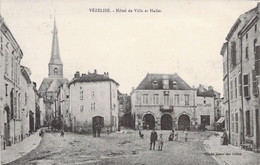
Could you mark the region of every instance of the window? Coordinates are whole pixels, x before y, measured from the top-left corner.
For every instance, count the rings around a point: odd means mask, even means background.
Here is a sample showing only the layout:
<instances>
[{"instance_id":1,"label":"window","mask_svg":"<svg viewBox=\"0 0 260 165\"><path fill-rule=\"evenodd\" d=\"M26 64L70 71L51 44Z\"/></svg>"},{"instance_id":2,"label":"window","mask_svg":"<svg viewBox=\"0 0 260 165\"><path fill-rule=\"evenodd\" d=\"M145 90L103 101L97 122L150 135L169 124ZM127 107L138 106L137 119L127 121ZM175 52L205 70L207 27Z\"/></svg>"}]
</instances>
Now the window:
<instances>
[{"instance_id":1,"label":"window","mask_svg":"<svg viewBox=\"0 0 260 165\"><path fill-rule=\"evenodd\" d=\"M14 60L12 56L11 61L11 80L15 79L14 78Z\"/></svg>"},{"instance_id":2,"label":"window","mask_svg":"<svg viewBox=\"0 0 260 165\"><path fill-rule=\"evenodd\" d=\"M249 74L245 75L244 76L244 97L246 98L250 98L249 84Z\"/></svg>"},{"instance_id":3,"label":"window","mask_svg":"<svg viewBox=\"0 0 260 165\"><path fill-rule=\"evenodd\" d=\"M254 48L254 54L256 54L256 47L257 39L255 39L254 42L253 46Z\"/></svg>"},{"instance_id":4,"label":"window","mask_svg":"<svg viewBox=\"0 0 260 165\"><path fill-rule=\"evenodd\" d=\"M235 113L235 132L238 133L238 113Z\"/></svg>"},{"instance_id":5,"label":"window","mask_svg":"<svg viewBox=\"0 0 260 165\"><path fill-rule=\"evenodd\" d=\"M95 109L95 102L91 103L91 110L94 111Z\"/></svg>"},{"instance_id":6,"label":"window","mask_svg":"<svg viewBox=\"0 0 260 165\"><path fill-rule=\"evenodd\" d=\"M148 95L147 94L143 94L143 104L148 104Z\"/></svg>"},{"instance_id":7,"label":"window","mask_svg":"<svg viewBox=\"0 0 260 165\"><path fill-rule=\"evenodd\" d=\"M158 84L156 80L154 80L152 84L153 89L158 89Z\"/></svg>"},{"instance_id":8,"label":"window","mask_svg":"<svg viewBox=\"0 0 260 165\"><path fill-rule=\"evenodd\" d=\"M5 84L5 92L6 94L4 95L8 96L8 91L7 87L8 89L8 84Z\"/></svg>"},{"instance_id":9,"label":"window","mask_svg":"<svg viewBox=\"0 0 260 165\"><path fill-rule=\"evenodd\" d=\"M153 97L153 103L154 105L158 105L159 103L159 95L158 94L154 94Z\"/></svg>"},{"instance_id":10,"label":"window","mask_svg":"<svg viewBox=\"0 0 260 165\"><path fill-rule=\"evenodd\" d=\"M248 34L246 34L246 39L248 39Z\"/></svg>"},{"instance_id":11,"label":"window","mask_svg":"<svg viewBox=\"0 0 260 165\"><path fill-rule=\"evenodd\" d=\"M84 110L84 106L82 104L80 107L80 112L83 112Z\"/></svg>"},{"instance_id":12,"label":"window","mask_svg":"<svg viewBox=\"0 0 260 165\"><path fill-rule=\"evenodd\" d=\"M91 91L91 97L94 98L95 94L95 92L93 91Z\"/></svg>"},{"instance_id":13,"label":"window","mask_svg":"<svg viewBox=\"0 0 260 165\"><path fill-rule=\"evenodd\" d=\"M231 131L234 132L234 114L232 112L231 117Z\"/></svg>"},{"instance_id":14,"label":"window","mask_svg":"<svg viewBox=\"0 0 260 165\"><path fill-rule=\"evenodd\" d=\"M242 94L242 75L243 74L239 73L239 96L243 95Z\"/></svg>"},{"instance_id":15,"label":"window","mask_svg":"<svg viewBox=\"0 0 260 165\"><path fill-rule=\"evenodd\" d=\"M175 81L173 81L172 85L173 83L173 89L177 89L177 82Z\"/></svg>"},{"instance_id":16,"label":"window","mask_svg":"<svg viewBox=\"0 0 260 165\"><path fill-rule=\"evenodd\" d=\"M5 73L8 77L8 67L9 63L8 58L8 54L6 50L5 55Z\"/></svg>"},{"instance_id":17,"label":"window","mask_svg":"<svg viewBox=\"0 0 260 165\"><path fill-rule=\"evenodd\" d=\"M248 47L246 47L245 52L245 57L248 61L249 57L248 52Z\"/></svg>"},{"instance_id":18,"label":"window","mask_svg":"<svg viewBox=\"0 0 260 165\"><path fill-rule=\"evenodd\" d=\"M236 42L231 42L231 63L234 68L236 65Z\"/></svg>"},{"instance_id":19,"label":"window","mask_svg":"<svg viewBox=\"0 0 260 165\"><path fill-rule=\"evenodd\" d=\"M164 94L164 105L168 106L169 104L169 95L168 94Z\"/></svg>"},{"instance_id":20,"label":"window","mask_svg":"<svg viewBox=\"0 0 260 165\"><path fill-rule=\"evenodd\" d=\"M210 125L210 116L208 115L201 115L201 125L207 126L205 125Z\"/></svg>"},{"instance_id":21,"label":"window","mask_svg":"<svg viewBox=\"0 0 260 165\"><path fill-rule=\"evenodd\" d=\"M247 135L251 135L250 122L250 110L247 110L246 113L246 133Z\"/></svg>"},{"instance_id":22,"label":"window","mask_svg":"<svg viewBox=\"0 0 260 165\"><path fill-rule=\"evenodd\" d=\"M28 97L26 92L25 95L25 105L27 105Z\"/></svg>"},{"instance_id":23,"label":"window","mask_svg":"<svg viewBox=\"0 0 260 165\"><path fill-rule=\"evenodd\" d=\"M237 98L237 77L235 77L234 82L235 89L234 90L234 94L235 96L233 97Z\"/></svg>"},{"instance_id":24,"label":"window","mask_svg":"<svg viewBox=\"0 0 260 165\"><path fill-rule=\"evenodd\" d=\"M80 100L83 100L83 90L81 86L80 89Z\"/></svg>"},{"instance_id":25,"label":"window","mask_svg":"<svg viewBox=\"0 0 260 165\"><path fill-rule=\"evenodd\" d=\"M0 48L2 54L3 48L3 38L1 36L0 41L1 41L0 45L1 43Z\"/></svg>"},{"instance_id":26,"label":"window","mask_svg":"<svg viewBox=\"0 0 260 165\"><path fill-rule=\"evenodd\" d=\"M230 97L232 101L233 98L233 80L231 78L230 83Z\"/></svg>"},{"instance_id":27,"label":"window","mask_svg":"<svg viewBox=\"0 0 260 165\"><path fill-rule=\"evenodd\" d=\"M258 94L258 88L257 84L258 84L256 77L256 71L254 70L252 70L252 78L253 88L253 92L254 96L257 96Z\"/></svg>"},{"instance_id":28,"label":"window","mask_svg":"<svg viewBox=\"0 0 260 165\"><path fill-rule=\"evenodd\" d=\"M179 96L180 95L176 94L174 96L174 101L175 105L179 105Z\"/></svg>"},{"instance_id":29,"label":"window","mask_svg":"<svg viewBox=\"0 0 260 165\"><path fill-rule=\"evenodd\" d=\"M58 73L58 69L56 67L54 70L54 74L57 75Z\"/></svg>"},{"instance_id":30,"label":"window","mask_svg":"<svg viewBox=\"0 0 260 165\"><path fill-rule=\"evenodd\" d=\"M186 94L185 97L185 105L189 105L189 95Z\"/></svg>"}]
</instances>

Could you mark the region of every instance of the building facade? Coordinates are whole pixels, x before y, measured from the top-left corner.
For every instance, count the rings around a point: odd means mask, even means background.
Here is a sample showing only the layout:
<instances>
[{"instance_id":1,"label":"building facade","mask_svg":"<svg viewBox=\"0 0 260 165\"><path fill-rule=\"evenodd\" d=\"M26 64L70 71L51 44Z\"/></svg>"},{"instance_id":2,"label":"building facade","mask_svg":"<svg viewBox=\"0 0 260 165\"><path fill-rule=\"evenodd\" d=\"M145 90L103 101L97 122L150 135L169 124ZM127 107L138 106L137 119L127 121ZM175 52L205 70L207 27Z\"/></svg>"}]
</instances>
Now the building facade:
<instances>
[{"instance_id":1,"label":"building facade","mask_svg":"<svg viewBox=\"0 0 260 165\"><path fill-rule=\"evenodd\" d=\"M29 135L30 131L35 131L35 127L33 124L31 130L29 129L30 127L29 110L34 113L35 113L37 99L35 99L36 91L34 88L34 83L31 82L30 77L30 69L20 65L23 55L22 51L11 32L5 23L2 17L0 16L0 76L0 114L1 112L0 118L1 149L21 141ZM35 119L34 117L33 123L35 123ZM28 106L32 105L32 107Z\"/></svg>"},{"instance_id":2,"label":"building facade","mask_svg":"<svg viewBox=\"0 0 260 165\"><path fill-rule=\"evenodd\" d=\"M253 143L255 149L259 149L260 143L260 131L259 124L260 120L259 109L259 89L260 61L259 63L260 55L260 39L259 30L260 24L259 19L260 3L258 3L256 7L243 14L240 15L230 30L226 38L226 43L224 43L221 49L221 54L223 57L223 63L224 101L224 107L226 114L225 116L226 120L226 127L229 132L230 142L232 144L238 146L249 141Z\"/></svg>"},{"instance_id":3,"label":"building facade","mask_svg":"<svg viewBox=\"0 0 260 165\"><path fill-rule=\"evenodd\" d=\"M57 121L59 121L58 115L57 117L58 107L57 103L58 97L59 87L65 83L68 83L68 80L65 78L63 78L63 64L60 57L60 52L59 48L58 35L56 24L56 22L54 19L53 37L52 42L52 46L51 57L48 66L48 78L44 78L42 82L38 91L40 98L42 98L43 103L40 104L42 107L39 108L44 109L45 114L43 114L44 118L43 125L45 126L49 126L60 127L61 123L57 123Z\"/></svg>"},{"instance_id":4,"label":"building facade","mask_svg":"<svg viewBox=\"0 0 260 165\"><path fill-rule=\"evenodd\" d=\"M99 123L102 127L102 131L106 131L108 129L111 131L116 131L118 128L118 98L117 94L119 84L117 82L110 78L108 73L101 74L97 74L96 69L94 73L82 74L81 77L79 72L76 72L73 79L69 84L70 92L70 108L72 120L73 132L77 132L81 133L88 132L92 132Z\"/></svg>"},{"instance_id":5,"label":"building facade","mask_svg":"<svg viewBox=\"0 0 260 165\"><path fill-rule=\"evenodd\" d=\"M196 90L192 89L189 85L176 74L150 74L148 73L138 87L131 92L131 104L133 120L135 121L135 129L154 129L170 130L176 128L182 130L195 128L195 125L198 121L196 114L196 105L195 100L196 94Z\"/></svg>"},{"instance_id":6,"label":"building facade","mask_svg":"<svg viewBox=\"0 0 260 165\"><path fill-rule=\"evenodd\" d=\"M59 119L62 124L62 128L66 131L72 131L72 124L70 108L70 95L68 84L67 82L59 87L57 103L58 107L58 112L57 116L59 116Z\"/></svg>"}]
</instances>

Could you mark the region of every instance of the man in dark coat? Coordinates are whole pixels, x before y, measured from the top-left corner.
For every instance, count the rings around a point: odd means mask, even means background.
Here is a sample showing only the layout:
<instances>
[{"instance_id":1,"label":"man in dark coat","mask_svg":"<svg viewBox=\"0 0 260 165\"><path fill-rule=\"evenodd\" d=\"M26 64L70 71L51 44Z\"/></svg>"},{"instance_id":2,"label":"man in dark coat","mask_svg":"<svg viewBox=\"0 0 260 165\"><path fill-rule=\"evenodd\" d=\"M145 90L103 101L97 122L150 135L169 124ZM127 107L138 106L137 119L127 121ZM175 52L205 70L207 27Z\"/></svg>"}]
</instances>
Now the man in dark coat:
<instances>
[{"instance_id":1,"label":"man in dark coat","mask_svg":"<svg viewBox=\"0 0 260 165\"><path fill-rule=\"evenodd\" d=\"M157 140L157 133L154 128L152 132L151 131L150 140L150 151L152 148L153 145L153 150L155 150L155 143Z\"/></svg>"},{"instance_id":2,"label":"man in dark coat","mask_svg":"<svg viewBox=\"0 0 260 165\"><path fill-rule=\"evenodd\" d=\"M222 135L223 141L223 145L228 145L228 137L227 132L224 128L223 131L224 129L223 133L223 137Z\"/></svg>"}]
</instances>

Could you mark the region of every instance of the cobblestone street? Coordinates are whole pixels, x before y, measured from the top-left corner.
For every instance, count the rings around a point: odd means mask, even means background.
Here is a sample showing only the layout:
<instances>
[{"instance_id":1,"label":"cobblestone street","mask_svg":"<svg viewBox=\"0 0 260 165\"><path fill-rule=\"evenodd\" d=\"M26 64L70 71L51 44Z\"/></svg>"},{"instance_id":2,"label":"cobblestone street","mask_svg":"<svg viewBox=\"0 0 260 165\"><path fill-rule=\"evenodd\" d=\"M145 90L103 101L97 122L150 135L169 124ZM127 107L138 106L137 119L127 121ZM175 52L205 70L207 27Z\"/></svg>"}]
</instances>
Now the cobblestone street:
<instances>
[{"instance_id":1,"label":"cobblestone street","mask_svg":"<svg viewBox=\"0 0 260 165\"><path fill-rule=\"evenodd\" d=\"M207 156L203 141L213 134L210 132L190 132L188 142L184 142L184 135L182 131L179 132L179 142L172 142L166 141L163 148L163 151L157 151L157 145L155 151L149 151L149 141L150 131L143 131L144 135L144 139L140 139L138 132L131 130L127 130L127 133L113 133L109 135L102 134L101 138L93 138L92 136L80 135L66 132L65 137L61 138L59 133L46 133L39 146L34 150L28 154L12 163L10 164L85 164L157 164L218 164L211 156ZM162 133L165 140L166 140L170 133L170 131L157 131L158 134Z\"/></svg>"}]
</instances>

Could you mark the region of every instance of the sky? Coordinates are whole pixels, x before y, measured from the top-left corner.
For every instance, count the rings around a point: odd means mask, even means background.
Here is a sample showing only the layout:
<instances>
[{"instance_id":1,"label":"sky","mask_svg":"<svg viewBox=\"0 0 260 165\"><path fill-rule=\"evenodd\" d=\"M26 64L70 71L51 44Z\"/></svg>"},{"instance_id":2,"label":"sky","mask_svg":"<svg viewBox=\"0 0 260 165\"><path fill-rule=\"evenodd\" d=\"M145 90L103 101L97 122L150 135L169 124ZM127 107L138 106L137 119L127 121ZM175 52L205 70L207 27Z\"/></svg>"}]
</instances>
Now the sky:
<instances>
[{"instance_id":1,"label":"sky","mask_svg":"<svg viewBox=\"0 0 260 165\"><path fill-rule=\"evenodd\" d=\"M200 83L205 86L213 86L214 90L223 93L223 84L222 57L220 54L220 50L230 29L235 22L239 15L257 6L257 1L175 1L165 0L161 1L150 0L138 1L140 0L122 1L103 0L98 1L90 0L10 0L1 0L1 5L0 12L10 30L20 46L24 54L21 64L30 68L32 72L31 80L36 82L39 87L43 78L48 77L48 65L51 55L52 33L54 16L55 14L57 24L61 59L62 59L64 71L64 76L70 80L72 79L76 71L83 73L94 72L94 68L99 73L109 72L110 77L120 84L119 88L120 92L129 94L134 86L135 89L148 73L162 73L171 74L176 73L192 87L198 87ZM111 12L90 12L90 8L109 8ZM138 13L132 12L116 12L116 9L125 9L127 10L142 9L143 11ZM152 9L157 9L162 12L143 12Z\"/></svg>"}]
</instances>

